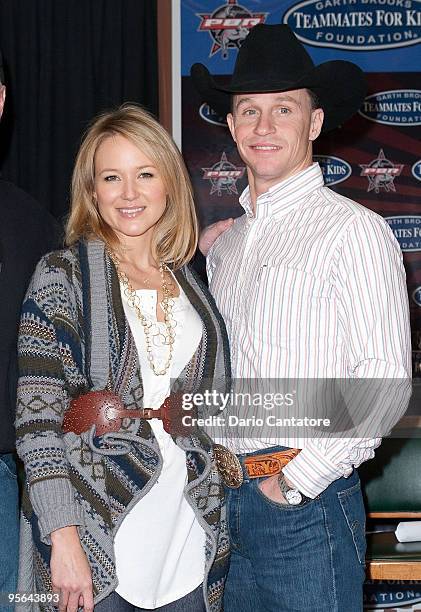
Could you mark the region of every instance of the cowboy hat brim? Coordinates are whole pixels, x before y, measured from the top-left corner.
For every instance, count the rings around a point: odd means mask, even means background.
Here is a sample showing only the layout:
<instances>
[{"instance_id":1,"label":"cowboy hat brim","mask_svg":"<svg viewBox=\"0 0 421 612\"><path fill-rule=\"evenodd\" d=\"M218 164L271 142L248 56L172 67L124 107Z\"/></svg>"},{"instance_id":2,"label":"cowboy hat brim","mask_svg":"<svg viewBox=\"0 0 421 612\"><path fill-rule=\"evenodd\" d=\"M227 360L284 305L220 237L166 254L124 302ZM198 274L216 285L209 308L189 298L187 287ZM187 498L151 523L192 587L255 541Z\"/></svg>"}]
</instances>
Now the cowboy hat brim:
<instances>
[{"instance_id":1,"label":"cowboy hat brim","mask_svg":"<svg viewBox=\"0 0 421 612\"><path fill-rule=\"evenodd\" d=\"M366 95L366 86L364 74L360 68L351 62L339 60L333 60L313 67L304 75L294 81L271 80L266 78L257 77L253 80L245 81L235 86L223 86L217 83L203 64L197 63L191 67L191 76L194 84L204 102L208 103L215 111L225 117L230 111L231 103L230 99L232 95L242 93L266 93L287 91L304 88L308 88L316 94L324 111L325 117L322 131L326 132L340 126L359 109Z\"/></svg>"}]
</instances>

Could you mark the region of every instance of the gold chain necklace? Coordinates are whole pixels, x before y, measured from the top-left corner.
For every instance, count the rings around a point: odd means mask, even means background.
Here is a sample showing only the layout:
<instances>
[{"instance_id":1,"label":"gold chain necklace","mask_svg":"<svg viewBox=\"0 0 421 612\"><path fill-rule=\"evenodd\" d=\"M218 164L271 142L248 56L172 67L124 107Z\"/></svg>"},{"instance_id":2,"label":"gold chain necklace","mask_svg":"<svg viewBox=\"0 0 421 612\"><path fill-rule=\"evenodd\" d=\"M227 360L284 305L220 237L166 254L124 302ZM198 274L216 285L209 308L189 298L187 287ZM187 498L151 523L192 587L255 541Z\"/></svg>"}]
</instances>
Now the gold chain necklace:
<instances>
[{"instance_id":1,"label":"gold chain necklace","mask_svg":"<svg viewBox=\"0 0 421 612\"><path fill-rule=\"evenodd\" d=\"M174 303L173 294L165 278L165 272L170 273L168 267L160 261L159 270L161 275L163 299L160 304L164 314L164 320L166 328L166 333L162 334L164 337L164 344L169 345L169 352L167 360L163 368L158 368L154 361L151 338L151 329L154 324L145 317L140 308L140 299L133 288L125 272L121 270L119 261L115 253L107 249L108 254L115 265L118 277L123 286L125 296L126 296L129 306L133 308L144 329L146 344L147 357L149 364L155 375L160 376L166 374L170 367L173 354L173 347L175 339L175 330L176 322L172 314L172 310Z\"/></svg>"}]
</instances>

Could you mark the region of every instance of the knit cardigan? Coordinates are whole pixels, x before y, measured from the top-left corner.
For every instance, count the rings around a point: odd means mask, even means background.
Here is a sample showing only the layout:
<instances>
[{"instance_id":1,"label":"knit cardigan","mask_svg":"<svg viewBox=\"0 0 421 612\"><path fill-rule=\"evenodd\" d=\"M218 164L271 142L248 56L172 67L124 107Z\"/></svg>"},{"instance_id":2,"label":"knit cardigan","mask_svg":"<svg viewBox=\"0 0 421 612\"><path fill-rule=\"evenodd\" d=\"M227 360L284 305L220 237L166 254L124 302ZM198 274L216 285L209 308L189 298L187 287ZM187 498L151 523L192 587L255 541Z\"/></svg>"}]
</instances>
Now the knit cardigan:
<instances>
[{"instance_id":1,"label":"knit cardigan","mask_svg":"<svg viewBox=\"0 0 421 612\"><path fill-rule=\"evenodd\" d=\"M20 376L19 380L16 424L18 453L25 465L26 480L22 505L21 542L18 591L44 593L51 592L50 556L51 550L50 532L68 525L77 525L81 543L91 567L95 604L115 590L117 583L113 543L117 529L128 512L154 486L163 465L158 443L148 422L144 420L125 418L119 432L96 437L94 428L80 435L71 432L63 434L61 424L70 400L93 388L92 371L96 368L90 351L95 341L109 358L107 388L117 392L128 409L142 408L143 389L136 346L124 313L116 269L99 241L84 243L44 256L34 274L22 308L19 347ZM204 592L207 612L222 611L223 588L229 561L229 544L222 484L215 464L211 439L203 432L199 431L188 437L176 437L175 442L186 452L187 482L184 493L206 534ZM186 265L175 273L177 280L201 318L203 327L202 339L192 358L171 389L198 392L213 388L228 391L230 374L227 337L223 322L208 291ZM89 248L96 250L106 289L105 296L96 288ZM54 611L53 604L29 604L18 609Z\"/></svg>"}]
</instances>

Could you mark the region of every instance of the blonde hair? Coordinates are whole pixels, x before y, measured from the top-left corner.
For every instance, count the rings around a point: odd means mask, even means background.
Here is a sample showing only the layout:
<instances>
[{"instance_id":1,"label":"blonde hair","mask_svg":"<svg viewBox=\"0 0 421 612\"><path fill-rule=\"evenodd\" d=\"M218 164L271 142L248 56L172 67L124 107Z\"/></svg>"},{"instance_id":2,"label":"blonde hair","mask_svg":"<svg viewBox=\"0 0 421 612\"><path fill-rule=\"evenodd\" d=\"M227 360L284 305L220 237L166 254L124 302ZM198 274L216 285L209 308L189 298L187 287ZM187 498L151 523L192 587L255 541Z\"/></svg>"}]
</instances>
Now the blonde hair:
<instances>
[{"instance_id":1,"label":"blonde hair","mask_svg":"<svg viewBox=\"0 0 421 612\"><path fill-rule=\"evenodd\" d=\"M135 104L125 104L116 110L105 112L95 119L85 134L77 156L72 178L70 214L66 226L65 240L67 245L71 245L81 238L89 239L98 238L113 250L120 246L119 238L114 231L101 217L94 199L94 164L95 154L102 141L113 135L120 135L128 139L150 159L158 170L168 195L165 212L154 228L152 240L152 253L155 259L170 264L173 269L177 269L189 261L193 256L197 246L198 234L198 225L195 211L191 184L184 162L178 149L168 132L157 122L151 114Z\"/></svg>"}]
</instances>

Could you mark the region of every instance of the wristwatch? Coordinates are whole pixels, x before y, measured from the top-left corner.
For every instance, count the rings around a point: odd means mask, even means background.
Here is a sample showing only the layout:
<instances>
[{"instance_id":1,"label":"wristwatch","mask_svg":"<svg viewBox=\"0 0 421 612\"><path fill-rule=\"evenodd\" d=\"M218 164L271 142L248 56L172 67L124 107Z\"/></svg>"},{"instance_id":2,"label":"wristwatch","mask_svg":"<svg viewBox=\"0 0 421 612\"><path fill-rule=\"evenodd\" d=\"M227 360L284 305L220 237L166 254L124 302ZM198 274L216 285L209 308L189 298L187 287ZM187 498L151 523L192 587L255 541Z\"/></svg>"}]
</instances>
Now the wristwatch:
<instances>
[{"instance_id":1,"label":"wristwatch","mask_svg":"<svg viewBox=\"0 0 421 612\"><path fill-rule=\"evenodd\" d=\"M279 487L284 497L289 505L298 505L302 503L306 498L298 489L290 487L286 482L284 474L281 471L278 478Z\"/></svg>"}]
</instances>

